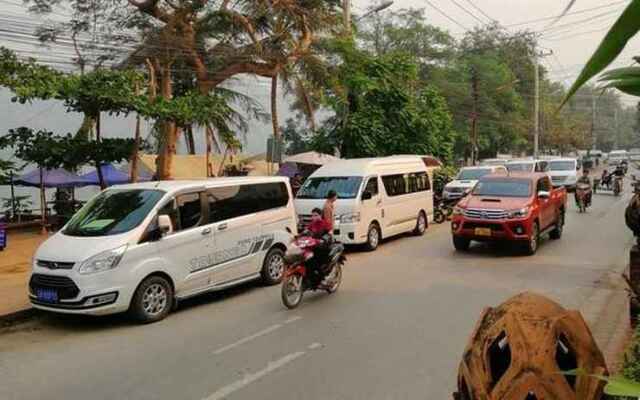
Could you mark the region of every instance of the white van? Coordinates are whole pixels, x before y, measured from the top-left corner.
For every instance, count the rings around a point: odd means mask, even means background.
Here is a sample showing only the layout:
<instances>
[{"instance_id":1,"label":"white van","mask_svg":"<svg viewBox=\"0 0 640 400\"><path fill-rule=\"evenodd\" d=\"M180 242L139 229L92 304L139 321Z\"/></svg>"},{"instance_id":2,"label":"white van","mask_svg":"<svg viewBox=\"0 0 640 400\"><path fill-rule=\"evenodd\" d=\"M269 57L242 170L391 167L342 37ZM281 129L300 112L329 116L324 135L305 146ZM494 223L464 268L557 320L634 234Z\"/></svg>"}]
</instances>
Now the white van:
<instances>
[{"instance_id":1,"label":"white van","mask_svg":"<svg viewBox=\"0 0 640 400\"><path fill-rule=\"evenodd\" d=\"M481 177L492 174L507 174L507 169L501 165L490 165L488 166L482 166L466 167L462 168L454 180L446 184L443 190L443 198L447 200L460 199L469 190L473 189Z\"/></svg>"},{"instance_id":2,"label":"white van","mask_svg":"<svg viewBox=\"0 0 640 400\"><path fill-rule=\"evenodd\" d=\"M197 181L162 181L116 186L100 193L79 210L66 226L42 244L35 254L29 285L29 296L34 308L55 312L100 315L128 311L141 322L152 322L164 318L178 300L260 278L267 284L277 284L282 278L284 256L291 235L287 230L295 232L296 220L290 187L286 178L274 177L250 177L246 178L225 178Z\"/></svg>"},{"instance_id":3,"label":"white van","mask_svg":"<svg viewBox=\"0 0 640 400\"><path fill-rule=\"evenodd\" d=\"M329 163L316 170L306 181L298 193L295 202L300 225L305 225L309 222L311 213L314 208L322 208L329 191L334 189L338 196L335 206L334 236L344 244L366 244L370 250L376 249L381 239L407 232L424 233L433 214L433 192L428 170L421 158L417 156L394 156L381 158L341 160Z\"/></svg>"},{"instance_id":4,"label":"white van","mask_svg":"<svg viewBox=\"0 0 640 400\"><path fill-rule=\"evenodd\" d=\"M563 186L569 190L573 190L575 189L578 177L579 166L576 159L572 158L560 158L556 159L549 160L549 169L548 173L551 178L553 186L558 187Z\"/></svg>"}]
</instances>

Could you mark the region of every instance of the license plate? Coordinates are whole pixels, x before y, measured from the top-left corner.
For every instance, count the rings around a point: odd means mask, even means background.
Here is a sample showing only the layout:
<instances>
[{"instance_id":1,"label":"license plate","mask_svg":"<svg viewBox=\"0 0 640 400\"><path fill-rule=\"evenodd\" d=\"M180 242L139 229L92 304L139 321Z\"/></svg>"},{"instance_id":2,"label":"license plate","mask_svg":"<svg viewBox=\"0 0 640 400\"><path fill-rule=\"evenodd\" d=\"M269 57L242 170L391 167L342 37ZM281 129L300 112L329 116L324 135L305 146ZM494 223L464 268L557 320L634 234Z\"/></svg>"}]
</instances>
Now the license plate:
<instances>
[{"instance_id":1,"label":"license plate","mask_svg":"<svg viewBox=\"0 0 640 400\"><path fill-rule=\"evenodd\" d=\"M475 235L480 236L491 236L492 234L491 229L489 228L475 228Z\"/></svg>"},{"instance_id":2,"label":"license plate","mask_svg":"<svg viewBox=\"0 0 640 400\"><path fill-rule=\"evenodd\" d=\"M36 294L39 301L50 303L56 303L58 300L58 294L56 290L52 289L37 289Z\"/></svg>"}]
</instances>

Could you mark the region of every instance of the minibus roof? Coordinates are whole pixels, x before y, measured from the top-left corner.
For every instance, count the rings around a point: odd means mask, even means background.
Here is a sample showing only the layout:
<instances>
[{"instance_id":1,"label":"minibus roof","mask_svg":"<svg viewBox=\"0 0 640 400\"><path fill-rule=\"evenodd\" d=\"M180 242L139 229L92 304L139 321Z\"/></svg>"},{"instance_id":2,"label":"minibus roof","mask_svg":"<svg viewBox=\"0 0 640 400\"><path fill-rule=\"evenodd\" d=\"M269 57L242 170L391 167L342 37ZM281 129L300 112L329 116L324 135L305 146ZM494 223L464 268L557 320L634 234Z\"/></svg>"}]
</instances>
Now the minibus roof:
<instances>
[{"instance_id":1,"label":"minibus roof","mask_svg":"<svg viewBox=\"0 0 640 400\"><path fill-rule=\"evenodd\" d=\"M379 172L397 170L398 172L404 169L409 169L428 170L420 156L415 156L409 155L407 156L395 156L375 158L370 158L348 159L333 161L324 165L314 172L311 177L351 176L365 176Z\"/></svg>"},{"instance_id":2,"label":"minibus roof","mask_svg":"<svg viewBox=\"0 0 640 400\"><path fill-rule=\"evenodd\" d=\"M226 186L231 185L279 182L287 182L289 178L283 177L263 177L253 176L251 177L230 177L214 178L198 180L182 180L158 181L135 183L113 186L110 188L119 189L150 189L162 190L168 192L178 192L191 189L200 188Z\"/></svg>"}]
</instances>

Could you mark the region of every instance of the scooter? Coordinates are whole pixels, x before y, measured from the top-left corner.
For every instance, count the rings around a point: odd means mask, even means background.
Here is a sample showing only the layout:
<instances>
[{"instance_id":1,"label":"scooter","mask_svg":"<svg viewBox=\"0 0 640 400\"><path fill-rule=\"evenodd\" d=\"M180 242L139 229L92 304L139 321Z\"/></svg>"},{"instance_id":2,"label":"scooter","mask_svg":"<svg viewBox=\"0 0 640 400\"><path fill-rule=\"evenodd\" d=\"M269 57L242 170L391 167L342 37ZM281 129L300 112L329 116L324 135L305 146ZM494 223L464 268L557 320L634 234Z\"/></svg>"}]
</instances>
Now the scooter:
<instances>
[{"instance_id":1,"label":"scooter","mask_svg":"<svg viewBox=\"0 0 640 400\"><path fill-rule=\"evenodd\" d=\"M291 310L298 307L302 300L305 291L323 290L330 294L335 293L341 284L342 276L342 268L346 260L344 254L344 246L338 242L329 243L327 256L325 262L319 264L316 254L319 246L331 240L330 236L326 235L326 239L319 239L303 234L293 239L291 248L285 256L285 270L282 283L281 296L284 305Z\"/></svg>"},{"instance_id":2,"label":"scooter","mask_svg":"<svg viewBox=\"0 0 640 400\"><path fill-rule=\"evenodd\" d=\"M618 196L622 193L623 187L623 177L621 176L616 176L614 177L613 188L613 192L614 196Z\"/></svg>"},{"instance_id":3,"label":"scooter","mask_svg":"<svg viewBox=\"0 0 640 400\"><path fill-rule=\"evenodd\" d=\"M451 218L454 208L458 203L461 199L468 195L471 190L466 190L461 198L453 199L444 199L440 197L434 197L434 222L440 224Z\"/></svg>"},{"instance_id":4,"label":"scooter","mask_svg":"<svg viewBox=\"0 0 640 400\"><path fill-rule=\"evenodd\" d=\"M587 200L589 192L591 191L590 185L583 183L579 183L576 187L576 200L579 212L582 213L586 212L587 207L590 205Z\"/></svg>"}]
</instances>

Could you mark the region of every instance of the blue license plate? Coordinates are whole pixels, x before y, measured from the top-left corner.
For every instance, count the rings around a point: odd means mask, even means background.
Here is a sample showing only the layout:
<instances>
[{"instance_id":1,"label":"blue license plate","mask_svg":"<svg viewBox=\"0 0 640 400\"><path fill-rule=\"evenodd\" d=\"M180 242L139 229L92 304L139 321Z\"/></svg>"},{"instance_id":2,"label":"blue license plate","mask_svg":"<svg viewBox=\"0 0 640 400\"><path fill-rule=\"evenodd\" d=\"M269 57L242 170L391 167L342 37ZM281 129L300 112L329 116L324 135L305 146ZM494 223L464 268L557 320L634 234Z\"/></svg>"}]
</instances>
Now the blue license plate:
<instances>
[{"instance_id":1,"label":"blue license plate","mask_svg":"<svg viewBox=\"0 0 640 400\"><path fill-rule=\"evenodd\" d=\"M58 302L58 294L56 290L52 289L37 289L36 294L39 301L50 303L54 303Z\"/></svg>"}]
</instances>

